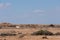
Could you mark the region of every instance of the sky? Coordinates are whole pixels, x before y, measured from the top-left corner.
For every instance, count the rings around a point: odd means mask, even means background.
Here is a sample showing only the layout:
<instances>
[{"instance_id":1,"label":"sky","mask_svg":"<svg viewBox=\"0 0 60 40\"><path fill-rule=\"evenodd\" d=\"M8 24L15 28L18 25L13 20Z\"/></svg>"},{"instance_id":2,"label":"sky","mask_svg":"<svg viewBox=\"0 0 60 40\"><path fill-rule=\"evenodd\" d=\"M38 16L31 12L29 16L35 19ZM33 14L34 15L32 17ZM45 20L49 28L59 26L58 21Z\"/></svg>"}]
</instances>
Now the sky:
<instances>
[{"instance_id":1,"label":"sky","mask_svg":"<svg viewBox=\"0 0 60 40\"><path fill-rule=\"evenodd\" d=\"M20 24L60 24L60 0L0 0L0 22L6 22Z\"/></svg>"}]
</instances>

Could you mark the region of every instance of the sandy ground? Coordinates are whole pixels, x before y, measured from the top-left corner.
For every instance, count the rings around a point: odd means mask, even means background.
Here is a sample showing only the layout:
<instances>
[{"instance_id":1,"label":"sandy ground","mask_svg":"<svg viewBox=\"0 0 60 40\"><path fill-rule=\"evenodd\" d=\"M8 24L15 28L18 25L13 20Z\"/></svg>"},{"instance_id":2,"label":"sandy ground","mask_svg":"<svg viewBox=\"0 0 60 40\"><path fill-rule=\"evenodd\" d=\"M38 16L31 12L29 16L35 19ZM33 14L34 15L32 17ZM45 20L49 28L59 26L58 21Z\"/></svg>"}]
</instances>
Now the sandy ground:
<instances>
[{"instance_id":1,"label":"sandy ground","mask_svg":"<svg viewBox=\"0 0 60 40\"><path fill-rule=\"evenodd\" d=\"M26 36L22 38L17 37L19 36L14 36L12 37L0 37L0 39L5 40L3 39L10 40L60 40L60 36L48 36L47 35L48 39L42 39L42 36Z\"/></svg>"},{"instance_id":2,"label":"sandy ground","mask_svg":"<svg viewBox=\"0 0 60 40\"><path fill-rule=\"evenodd\" d=\"M15 31L18 33L19 32L25 33L27 35L23 36L25 37L19 38L19 35L15 36L11 36L3 37L0 36L0 40L5 40L3 39L10 40L60 40L60 36L47 36L48 39L42 39L43 36L34 36L30 35L31 33L36 31L41 30L41 28L39 29L0 29L0 32L4 32ZM43 28L43 30L47 30L53 32L53 33L60 32L60 28Z\"/></svg>"}]
</instances>

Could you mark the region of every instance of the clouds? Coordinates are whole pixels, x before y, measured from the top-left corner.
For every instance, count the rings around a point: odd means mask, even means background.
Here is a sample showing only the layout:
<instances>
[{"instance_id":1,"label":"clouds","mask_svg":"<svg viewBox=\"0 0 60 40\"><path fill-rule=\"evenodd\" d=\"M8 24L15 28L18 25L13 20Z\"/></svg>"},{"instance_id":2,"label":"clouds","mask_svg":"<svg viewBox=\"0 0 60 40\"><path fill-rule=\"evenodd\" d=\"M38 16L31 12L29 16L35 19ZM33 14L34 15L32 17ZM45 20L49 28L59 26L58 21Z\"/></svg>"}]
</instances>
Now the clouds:
<instances>
[{"instance_id":1,"label":"clouds","mask_svg":"<svg viewBox=\"0 0 60 40\"><path fill-rule=\"evenodd\" d=\"M37 13L42 13L46 11L42 10L35 10L32 12Z\"/></svg>"},{"instance_id":2,"label":"clouds","mask_svg":"<svg viewBox=\"0 0 60 40\"><path fill-rule=\"evenodd\" d=\"M11 3L0 3L0 9L5 8L7 8L11 6Z\"/></svg>"}]
</instances>

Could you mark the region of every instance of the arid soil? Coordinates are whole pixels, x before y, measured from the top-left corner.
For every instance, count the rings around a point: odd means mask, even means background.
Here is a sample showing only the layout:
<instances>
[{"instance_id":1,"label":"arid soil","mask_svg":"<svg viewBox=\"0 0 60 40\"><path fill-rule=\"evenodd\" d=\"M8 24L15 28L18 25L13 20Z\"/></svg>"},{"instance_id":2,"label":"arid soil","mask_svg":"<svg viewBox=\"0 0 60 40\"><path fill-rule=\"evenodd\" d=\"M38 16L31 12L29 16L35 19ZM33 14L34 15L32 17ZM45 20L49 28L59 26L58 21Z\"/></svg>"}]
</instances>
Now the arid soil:
<instances>
[{"instance_id":1,"label":"arid soil","mask_svg":"<svg viewBox=\"0 0 60 40\"><path fill-rule=\"evenodd\" d=\"M34 32L42 29L43 30L47 30L53 32L53 33L60 32L60 28L36 28L38 29L31 28L25 29L27 28L23 29L0 29L0 32L5 32L16 31L17 35L18 33L22 33L25 34L24 37L19 37L19 35L13 36L0 36L0 40L60 40L60 36L47 36L48 39L43 39L42 37L44 36L35 36L29 35Z\"/></svg>"}]
</instances>

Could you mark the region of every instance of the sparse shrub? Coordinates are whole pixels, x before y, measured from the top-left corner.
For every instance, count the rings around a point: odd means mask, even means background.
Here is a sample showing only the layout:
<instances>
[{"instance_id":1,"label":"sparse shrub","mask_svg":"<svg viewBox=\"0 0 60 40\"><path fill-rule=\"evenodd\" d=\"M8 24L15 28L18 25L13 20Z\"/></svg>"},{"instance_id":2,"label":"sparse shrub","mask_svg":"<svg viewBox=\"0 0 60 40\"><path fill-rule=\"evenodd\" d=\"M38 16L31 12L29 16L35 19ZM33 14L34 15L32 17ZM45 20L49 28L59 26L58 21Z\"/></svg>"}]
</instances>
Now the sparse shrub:
<instances>
[{"instance_id":1,"label":"sparse shrub","mask_svg":"<svg viewBox=\"0 0 60 40\"><path fill-rule=\"evenodd\" d=\"M9 36L7 34L3 33L1 33L0 36Z\"/></svg>"},{"instance_id":2,"label":"sparse shrub","mask_svg":"<svg viewBox=\"0 0 60 40\"><path fill-rule=\"evenodd\" d=\"M0 36L16 36L16 34L8 33L1 33Z\"/></svg>"},{"instance_id":3,"label":"sparse shrub","mask_svg":"<svg viewBox=\"0 0 60 40\"><path fill-rule=\"evenodd\" d=\"M1 27L0 27L1 30L3 28Z\"/></svg>"},{"instance_id":4,"label":"sparse shrub","mask_svg":"<svg viewBox=\"0 0 60 40\"><path fill-rule=\"evenodd\" d=\"M43 36L45 37L42 37L42 39L48 39L47 36Z\"/></svg>"},{"instance_id":5,"label":"sparse shrub","mask_svg":"<svg viewBox=\"0 0 60 40\"><path fill-rule=\"evenodd\" d=\"M50 23L49 27L55 27L55 25L51 24Z\"/></svg>"},{"instance_id":6,"label":"sparse shrub","mask_svg":"<svg viewBox=\"0 0 60 40\"><path fill-rule=\"evenodd\" d=\"M55 33L55 35L60 35L60 32L56 32L58 33Z\"/></svg>"},{"instance_id":7,"label":"sparse shrub","mask_svg":"<svg viewBox=\"0 0 60 40\"><path fill-rule=\"evenodd\" d=\"M19 33L17 34L21 34L23 33Z\"/></svg>"},{"instance_id":8,"label":"sparse shrub","mask_svg":"<svg viewBox=\"0 0 60 40\"><path fill-rule=\"evenodd\" d=\"M53 33L46 30L39 30L41 31L34 32L30 35L53 35Z\"/></svg>"}]
</instances>

